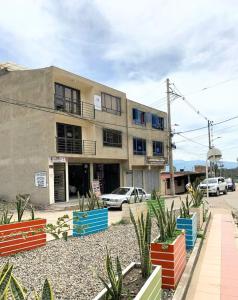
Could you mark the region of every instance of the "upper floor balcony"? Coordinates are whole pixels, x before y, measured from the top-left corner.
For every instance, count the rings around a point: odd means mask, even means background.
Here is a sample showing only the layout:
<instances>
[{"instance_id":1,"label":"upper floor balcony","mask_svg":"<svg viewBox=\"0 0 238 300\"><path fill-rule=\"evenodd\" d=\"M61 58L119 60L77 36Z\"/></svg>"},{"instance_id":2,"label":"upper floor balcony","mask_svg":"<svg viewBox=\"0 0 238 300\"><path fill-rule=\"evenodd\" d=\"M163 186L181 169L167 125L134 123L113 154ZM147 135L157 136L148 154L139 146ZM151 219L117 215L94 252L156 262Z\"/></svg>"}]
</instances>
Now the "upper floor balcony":
<instances>
[{"instance_id":1,"label":"upper floor balcony","mask_svg":"<svg viewBox=\"0 0 238 300\"><path fill-rule=\"evenodd\" d=\"M66 112L68 113L77 115L85 119L95 119L95 109L94 105L80 100L74 100L71 98L65 97L61 97L56 94L54 96L54 100L55 108L56 110Z\"/></svg>"},{"instance_id":2,"label":"upper floor balcony","mask_svg":"<svg viewBox=\"0 0 238 300\"><path fill-rule=\"evenodd\" d=\"M75 138L59 137L56 137L56 143L57 153L76 154L82 154L86 156L90 155L96 155L96 141L86 140L79 139Z\"/></svg>"}]
</instances>

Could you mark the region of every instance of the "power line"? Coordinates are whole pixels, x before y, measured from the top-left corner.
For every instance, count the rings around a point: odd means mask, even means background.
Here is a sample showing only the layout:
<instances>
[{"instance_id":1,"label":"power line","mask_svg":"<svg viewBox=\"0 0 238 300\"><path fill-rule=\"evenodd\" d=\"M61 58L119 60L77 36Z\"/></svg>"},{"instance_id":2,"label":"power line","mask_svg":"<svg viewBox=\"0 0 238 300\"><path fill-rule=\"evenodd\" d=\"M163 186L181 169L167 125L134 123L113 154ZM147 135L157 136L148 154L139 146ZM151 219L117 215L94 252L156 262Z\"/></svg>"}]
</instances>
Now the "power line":
<instances>
[{"instance_id":1,"label":"power line","mask_svg":"<svg viewBox=\"0 0 238 300\"><path fill-rule=\"evenodd\" d=\"M207 130L207 126L202 126L204 127L201 127L189 130L178 132L173 133L175 134L179 134L183 133L182 134L196 131L201 130L206 128ZM230 121L238 118L238 116L233 116L235 117L229 118L219 122L213 123L213 126L216 126Z\"/></svg>"},{"instance_id":2,"label":"power line","mask_svg":"<svg viewBox=\"0 0 238 300\"><path fill-rule=\"evenodd\" d=\"M179 134L180 136L186 139L187 139L187 140L199 145L207 148L207 145L202 144L191 139L186 137L186 136L181 135L183 134Z\"/></svg>"}]
</instances>

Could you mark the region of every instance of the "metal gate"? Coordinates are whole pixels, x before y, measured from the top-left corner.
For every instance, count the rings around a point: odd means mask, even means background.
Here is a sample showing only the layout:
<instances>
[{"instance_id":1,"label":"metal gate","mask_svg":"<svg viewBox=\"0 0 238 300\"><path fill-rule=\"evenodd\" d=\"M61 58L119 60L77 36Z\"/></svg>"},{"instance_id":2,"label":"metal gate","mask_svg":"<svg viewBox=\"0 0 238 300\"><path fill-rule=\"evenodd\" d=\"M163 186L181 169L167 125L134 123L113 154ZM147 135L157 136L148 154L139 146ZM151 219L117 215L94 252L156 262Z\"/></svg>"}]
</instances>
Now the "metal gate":
<instances>
[{"instance_id":1,"label":"metal gate","mask_svg":"<svg viewBox=\"0 0 238 300\"><path fill-rule=\"evenodd\" d=\"M133 186L138 187L143 187L143 170L133 170Z\"/></svg>"},{"instance_id":2,"label":"metal gate","mask_svg":"<svg viewBox=\"0 0 238 300\"><path fill-rule=\"evenodd\" d=\"M154 188L155 190L158 191L160 190L160 174L159 170L146 170L145 173L145 187L144 185L145 190L149 193L151 193Z\"/></svg>"},{"instance_id":3,"label":"metal gate","mask_svg":"<svg viewBox=\"0 0 238 300\"><path fill-rule=\"evenodd\" d=\"M66 196L65 177L65 164L63 163L54 163L54 194L55 202L65 202L66 200Z\"/></svg>"}]
</instances>

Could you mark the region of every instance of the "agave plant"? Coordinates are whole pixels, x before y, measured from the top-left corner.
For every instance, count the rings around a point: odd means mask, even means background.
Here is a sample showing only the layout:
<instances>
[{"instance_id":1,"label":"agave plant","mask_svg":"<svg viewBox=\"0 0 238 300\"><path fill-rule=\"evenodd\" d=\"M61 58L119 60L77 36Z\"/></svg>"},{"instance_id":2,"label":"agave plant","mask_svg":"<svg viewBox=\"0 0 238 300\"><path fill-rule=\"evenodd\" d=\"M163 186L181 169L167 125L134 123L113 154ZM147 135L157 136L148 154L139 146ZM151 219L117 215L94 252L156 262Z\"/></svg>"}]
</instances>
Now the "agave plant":
<instances>
[{"instance_id":1,"label":"agave plant","mask_svg":"<svg viewBox=\"0 0 238 300\"><path fill-rule=\"evenodd\" d=\"M202 191L197 188L193 187L189 189L189 193L191 196L192 202L192 206L195 207L199 207L204 204L204 196Z\"/></svg>"},{"instance_id":2,"label":"agave plant","mask_svg":"<svg viewBox=\"0 0 238 300\"><path fill-rule=\"evenodd\" d=\"M174 201L172 202L170 210L167 209L166 212L163 208L160 202L158 200L158 206L155 207L152 203L152 209L156 218L157 225L160 233L159 242L165 243L169 240L174 238L176 233L176 222L175 213L173 209L174 205Z\"/></svg>"},{"instance_id":3,"label":"agave plant","mask_svg":"<svg viewBox=\"0 0 238 300\"><path fill-rule=\"evenodd\" d=\"M14 300L26 300L29 298L28 295L27 290L16 278L13 274L13 266L8 263L6 263L2 269L0 273L0 299L3 300L11 299ZM46 279L43 287L42 294L40 295L36 293L35 294L35 300L54 300L54 296L52 288L48 279Z\"/></svg>"},{"instance_id":4,"label":"agave plant","mask_svg":"<svg viewBox=\"0 0 238 300\"><path fill-rule=\"evenodd\" d=\"M188 196L187 194L186 199L186 200L185 204L182 200L181 204L182 206L180 208L180 217L183 218L190 218L190 208L192 201L191 199L189 202Z\"/></svg>"},{"instance_id":5,"label":"agave plant","mask_svg":"<svg viewBox=\"0 0 238 300\"><path fill-rule=\"evenodd\" d=\"M111 284L107 284L106 280L100 276L99 277L103 284L107 290L107 292L106 299L119 300L121 299L123 288L123 280L122 269L120 261L118 256L117 255L116 262L116 268L114 271L112 260L107 248L106 262L106 266L107 276L110 283Z\"/></svg>"},{"instance_id":6,"label":"agave plant","mask_svg":"<svg viewBox=\"0 0 238 300\"><path fill-rule=\"evenodd\" d=\"M90 190L88 195L87 196L86 200L87 204L87 210L91 210L98 209L103 207L102 203L100 203L99 199L96 195L95 193L94 193Z\"/></svg>"},{"instance_id":7,"label":"agave plant","mask_svg":"<svg viewBox=\"0 0 238 300\"><path fill-rule=\"evenodd\" d=\"M151 218L149 212L147 212L145 220L142 212L140 216L137 221L136 223L136 221L133 214L130 209L130 216L132 223L133 223L136 235L139 248L140 260L141 265L140 263L143 278L148 278L152 272L152 268L150 258L150 254L151 234Z\"/></svg>"}]
</instances>

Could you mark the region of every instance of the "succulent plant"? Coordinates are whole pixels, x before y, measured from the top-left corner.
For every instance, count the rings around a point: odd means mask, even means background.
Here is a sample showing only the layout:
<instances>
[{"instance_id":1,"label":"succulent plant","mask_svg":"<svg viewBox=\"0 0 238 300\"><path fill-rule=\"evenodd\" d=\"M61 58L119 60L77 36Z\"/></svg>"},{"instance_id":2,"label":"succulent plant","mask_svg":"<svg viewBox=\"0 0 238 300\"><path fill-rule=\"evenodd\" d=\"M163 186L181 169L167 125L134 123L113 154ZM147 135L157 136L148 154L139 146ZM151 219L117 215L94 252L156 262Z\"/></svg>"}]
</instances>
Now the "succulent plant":
<instances>
[{"instance_id":1,"label":"succulent plant","mask_svg":"<svg viewBox=\"0 0 238 300\"><path fill-rule=\"evenodd\" d=\"M107 283L105 279L100 276L99 277L103 284L107 290L106 300L107 299L116 300L120 300L122 295L123 285L123 280L122 269L120 261L118 256L117 255L116 262L116 270L114 270L112 260L107 248L106 262L106 266L107 276L110 283L110 284Z\"/></svg>"},{"instance_id":2,"label":"succulent plant","mask_svg":"<svg viewBox=\"0 0 238 300\"><path fill-rule=\"evenodd\" d=\"M160 233L159 242L165 243L168 239L170 239L174 238L176 231L176 222L175 213L173 209L174 205L174 201L172 202L170 210L166 209L168 210L165 211L160 202L159 200L158 202L158 206L155 207L152 203L152 209L156 218L157 225Z\"/></svg>"},{"instance_id":3,"label":"succulent plant","mask_svg":"<svg viewBox=\"0 0 238 300\"><path fill-rule=\"evenodd\" d=\"M133 214L130 209L130 216L132 223L133 223L136 235L139 248L140 259L142 275L143 278L148 278L152 272L152 268L150 258L150 254L151 234L151 218L149 212L147 212L145 220L142 212L140 216L137 221L136 223L136 221Z\"/></svg>"}]
</instances>

